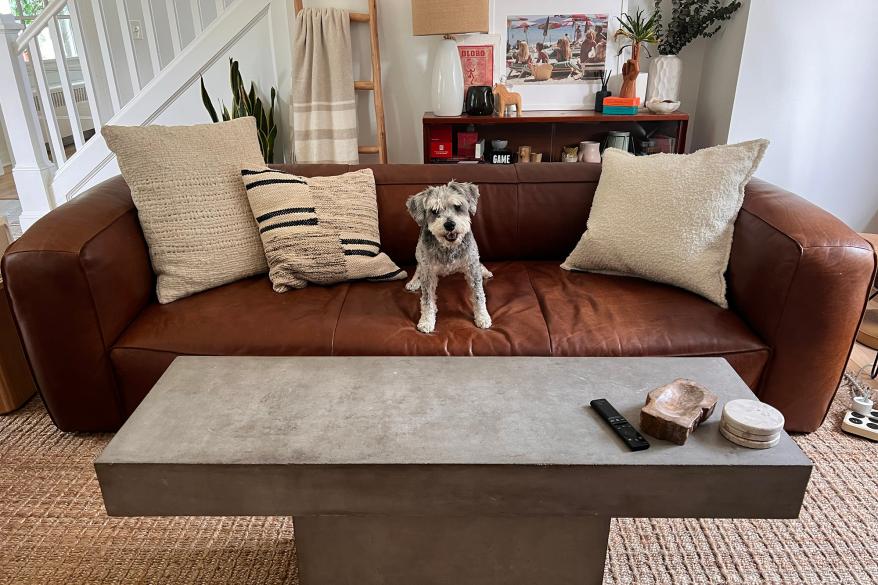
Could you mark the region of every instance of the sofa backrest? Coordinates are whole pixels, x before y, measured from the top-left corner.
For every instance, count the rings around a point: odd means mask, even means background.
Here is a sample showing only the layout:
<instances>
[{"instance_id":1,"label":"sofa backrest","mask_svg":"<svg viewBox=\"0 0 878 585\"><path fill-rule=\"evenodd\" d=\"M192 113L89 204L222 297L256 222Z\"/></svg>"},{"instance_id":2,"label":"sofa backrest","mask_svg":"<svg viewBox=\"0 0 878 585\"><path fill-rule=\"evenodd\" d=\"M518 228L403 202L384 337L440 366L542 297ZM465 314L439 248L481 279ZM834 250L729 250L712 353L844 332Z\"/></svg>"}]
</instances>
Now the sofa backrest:
<instances>
[{"instance_id":1,"label":"sofa backrest","mask_svg":"<svg viewBox=\"0 0 878 585\"><path fill-rule=\"evenodd\" d=\"M372 168L375 173L382 247L397 263L413 264L419 229L406 210L405 202L407 198L429 186L443 184L453 179L477 184L481 192L473 227L483 260L491 261L518 259L563 259L571 252L584 231L600 173L600 164L538 163L515 165L460 164L456 165L278 165L283 170L304 176L336 175L360 168Z\"/></svg>"}]
</instances>

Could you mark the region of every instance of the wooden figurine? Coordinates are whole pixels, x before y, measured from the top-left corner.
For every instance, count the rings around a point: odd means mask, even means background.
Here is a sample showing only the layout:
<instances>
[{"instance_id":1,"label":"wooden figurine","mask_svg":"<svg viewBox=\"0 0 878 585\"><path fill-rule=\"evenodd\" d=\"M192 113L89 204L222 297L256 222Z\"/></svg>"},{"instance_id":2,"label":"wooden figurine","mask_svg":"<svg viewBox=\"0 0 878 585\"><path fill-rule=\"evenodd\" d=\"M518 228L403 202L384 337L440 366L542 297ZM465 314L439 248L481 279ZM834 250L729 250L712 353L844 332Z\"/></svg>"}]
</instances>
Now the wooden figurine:
<instances>
[{"instance_id":1,"label":"wooden figurine","mask_svg":"<svg viewBox=\"0 0 878 585\"><path fill-rule=\"evenodd\" d=\"M509 91L505 85L501 84L496 84L494 87L495 102L497 105L499 117L506 117L506 111L508 106L515 105L516 109L516 116L520 117L522 112L522 99L519 93Z\"/></svg>"},{"instance_id":2,"label":"wooden figurine","mask_svg":"<svg viewBox=\"0 0 878 585\"><path fill-rule=\"evenodd\" d=\"M640 423L641 431L657 438L670 441L680 445L684 444L690 435L698 425L711 416L718 400L717 396L698 383L688 379L677 379L671 383L653 390L648 394L645 405L641 410Z\"/></svg>"},{"instance_id":3,"label":"wooden figurine","mask_svg":"<svg viewBox=\"0 0 878 585\"><path fill-rule=\"evenodd\" d=\"M640 59L640 45L635 43L632 47L632 57L623 64L622 71L623 81L620 92L620 97L627 98L633 98L637 97L636 92L637 79L640 72L639 57Z\"/></svg>"}]
</instances>

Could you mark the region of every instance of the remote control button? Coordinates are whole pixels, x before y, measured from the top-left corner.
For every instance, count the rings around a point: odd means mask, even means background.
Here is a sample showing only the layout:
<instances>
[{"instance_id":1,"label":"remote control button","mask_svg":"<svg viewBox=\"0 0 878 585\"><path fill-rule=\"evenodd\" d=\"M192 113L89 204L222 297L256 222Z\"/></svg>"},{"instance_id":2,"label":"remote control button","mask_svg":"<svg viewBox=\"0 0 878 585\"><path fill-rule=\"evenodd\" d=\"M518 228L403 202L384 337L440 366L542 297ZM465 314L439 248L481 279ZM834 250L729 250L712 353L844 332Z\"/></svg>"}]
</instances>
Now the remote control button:
<instances>
[{"instance_id":1,"label":"remote control button","mask_svg":"<svg viewBox=\"0 0 878 585\"><path fill-rule=\"evenodd\" d=\"M863 424L863 420L861 419L852 418L848 421L851 423L856 424Z\"/></svg>"},{"instance_id":2,"label":"remote control button","mask_svg":"<svg viewBox=\"0 0 878 585\"><path fill-rule=\"evenodd\" d=\"M864 415L858 412L852 411L851 410L850 415L857 418L862 418L866 415Z\"/></svg>"},{"instance_id":3,"label":"remote control button","mask_svg":"<svg viewBox=\"0 0 878 585\"><path fill-rule=\"evenodd\" d=\"M870 415L874 417L878 417L878 410L875 410L871 411Z\"/></svg>"},{"instance_id":4,"label":"remote control button","mask_svg":"<svg viewBox=\"0 0 878 585\"><path fill-rule=\"evenodd\" d=\"M873 417L869 417L869 421L874 423L878 423L878 418Z\"/></svg>"},{"instance_id":5,"label":"remote control button","mask_svg":"<svg viewBox=\"0 0 878 585\"><path fill-rule=\"evenodd\" d=\"M878 424L874 423L867 423L867 425L866 426L872 429L878 429Z\"/></svg>"}]
</instances>

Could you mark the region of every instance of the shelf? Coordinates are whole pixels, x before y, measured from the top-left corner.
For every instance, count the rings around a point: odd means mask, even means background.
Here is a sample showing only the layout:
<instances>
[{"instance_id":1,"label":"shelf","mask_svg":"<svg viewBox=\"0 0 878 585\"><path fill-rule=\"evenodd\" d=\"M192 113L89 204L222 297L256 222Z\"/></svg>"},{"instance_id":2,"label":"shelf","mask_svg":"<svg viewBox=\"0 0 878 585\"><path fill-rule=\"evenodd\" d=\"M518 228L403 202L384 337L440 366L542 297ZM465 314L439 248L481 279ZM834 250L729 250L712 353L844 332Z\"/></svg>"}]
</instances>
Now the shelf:
<instances>
[{"instance_id":1,"label":"shelf","mask_svg":"<svg viewBox=\"0 0 878 585\"><path fill-rule=\"evenodd\" d=\"M515 125L561 123L590 123L688 121L689 117L687 113L678 111L671 114L655 114L643 109L634 115L607 115L594 111L587 110L579 111L524 111L520 117L513 116L501 117L495 114L490 116L471 116L467 115L444 117L435 115L431 112L425 113L423 117L423 125L457 125L461 124L486 125Z\"/></svg>"}]
</instances>

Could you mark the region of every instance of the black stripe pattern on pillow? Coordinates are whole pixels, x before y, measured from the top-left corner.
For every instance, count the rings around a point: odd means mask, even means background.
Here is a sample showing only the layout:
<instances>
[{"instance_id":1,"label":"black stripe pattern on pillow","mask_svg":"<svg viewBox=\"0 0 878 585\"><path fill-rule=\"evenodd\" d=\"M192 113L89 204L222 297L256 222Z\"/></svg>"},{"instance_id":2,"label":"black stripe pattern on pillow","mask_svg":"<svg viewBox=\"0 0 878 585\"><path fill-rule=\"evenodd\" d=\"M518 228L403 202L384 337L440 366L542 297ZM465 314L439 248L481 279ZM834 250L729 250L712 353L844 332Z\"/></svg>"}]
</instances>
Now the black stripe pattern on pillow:
<instances>
[{"instance_id":1,"label":"black stripe pattern on pillow","mask_svg":"<svg viewBox=\"0 0 878 585\"><path fill-rule=\"evenodd\" d=\"M369 280L378 281L402 279L408 275L381 251L373 171L367 169L332 177L302 177L267 168L245 168L241 172L251 209L258 225L269 266L269 273L274 289L279 292L304 287L307 283L328 284L349 280Z\"/></svg>"}]
</instances>

